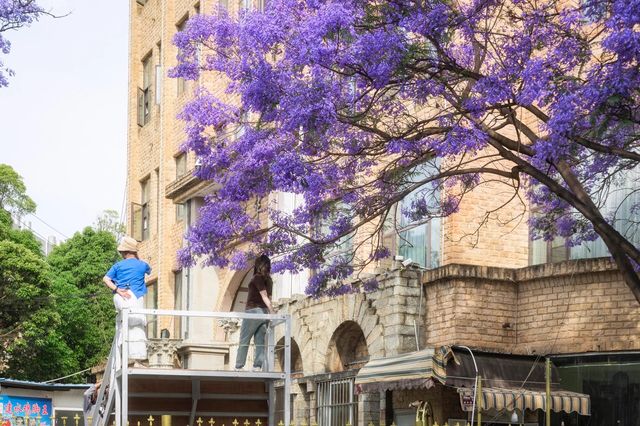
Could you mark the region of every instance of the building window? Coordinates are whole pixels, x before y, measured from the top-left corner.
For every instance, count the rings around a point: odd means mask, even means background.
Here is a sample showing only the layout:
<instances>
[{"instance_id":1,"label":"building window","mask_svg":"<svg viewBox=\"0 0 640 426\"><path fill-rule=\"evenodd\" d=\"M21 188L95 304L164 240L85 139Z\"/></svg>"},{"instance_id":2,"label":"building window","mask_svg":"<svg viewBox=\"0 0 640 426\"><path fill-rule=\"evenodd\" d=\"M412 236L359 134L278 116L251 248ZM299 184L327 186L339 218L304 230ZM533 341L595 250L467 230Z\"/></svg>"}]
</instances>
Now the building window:
<instances>
[{"instance_id":1,"label":"building window","mask_svg":"<svg viewBox=\"0 0 640 426\"><path fill-rule=\"evenodd\" d=\"M251 10L252 4L252 0L239 0L238 5L239 10L242 11L247 11Z\"/></svg>"},{"instance_id":2,"label":"building window","mask_svg":"<svg viewBox=\"0 0 640 426\"><path fill-rule=\"evenodd\" d=\"M181 270L173 272L174 280L174 310L182 310L183 308L182 294L183 288L183 274ZM178 316L173 317L174 325L173 330L173 334L175 338L180 338L182 334L182 317Z\"/></svg>"},{"instance_id":3,"label":"building window","mask_svg":"<svg viewBox=\"0 0 640 426\"><path fill-rule=\"evenodd\" d=\"M158 295L157 288L159 282L155 281L147 285L147 293L144 297L144 301L145 309L158 309ZM147 323L147 338L157 338L158 324L157 316L148 316Z\"/></svg>"},{"instance_id":4,"label":"building window","mask_svg":"<svg viewBox=\"0 0 640 426\"><path fill-rule=\"evenodd\" d=\"M150 192L150 180L148 177L141 181L140 184L141 192L140 203L131 202L131 229L132 237L139 241L145 240L149 238L150 228L149 200Z\"/></svg>"},{"instance_id":5,"label":"building window","mask_svg":"<svg viewBox=\"0 0 640 426\"><path fill-rule=\"evenodd\" d=\"M303 294L309 278L309 271L305 269L297 273L288 272L279 273L273 275L274 282L273 295L273 300L277 300L285 298L290 298L294 295ZM304 201L302 194L298 194L286 192L277 192L277 207L279 211L287 215L292 215L295 209L303 205Z\"/></svg>"},{"instance_id":6,"label":"building window","mask_svg":"<svg viewBox=\"0 0 640 426\"><path fill-rule=\"evenodd\" d=\"M640 180L640 166L634 169L620 173L619 179L612 183L602 203L601 211L605 217L612 218L612 222L615 229L636 246L640 245L640 225L637 206L640 202L640 194L636 183ZM559 262L568 260L592 258L609 257L610 254L605 244L600 237L592 241L586 241L577 246L567 247L565 238L557 237L552 241L545 241L541 239L531 240L529 248L529 260L531 265Z\"/></svg>"},{"instance_id":7,"label":"building window","mask_svg":"<svg viewBox=\"0 0 640 426\"><path fill-rule=\"evenodd\" d=\"M440 194L439 188L434 190L422 188L418 188L409 194L395 207L395 211L385 226L385 232L394 234L396 243L396 254L406 259L410 259L424 268L432 269L440 266L441 258L442 234L440 217L412 218L406 213L416 199L427 197L434 202L428 203L434 212L438 210L437 206L439 202ZM433 165L423 165L421 169L417 169L411 176L411 181L417 181L433 173ZM395 219L395 227L391 225Z\"/></svg>"},{"instance_id":8,"label":"building window","mask_svg":"<svg viewBox=\"0 0 640 426\"><path fill-rule=\"evenodd\" d=\"M177 81L177 95L179 96L185 93L187 89L187 84L185 79L181 77L180 77L176 79ZM188 21L188 15L185 15L176 26L177 32L181 32L185 30L187 21Z\"/></svg>"},{"instance_id":9,"label":"building window","mask_svg":"<svg viewBox=\"0 0 640 426\"><path fill-rule=\"evenodd\" d=\"M143 67L143 76L142 87L138 89L138 125L142 127L149 122L150 118L152 92L151 88L153 77L152 75L153 71L152 55L150 54L142 61Z\"/></svg>"},{"instance_id":10,"label":"building window","mask_svg":"<svg viewBox=\"0 0 640 426\"><path fill-rule=\"evenodd\" d=\"M340 257L344 260L341 263L351 263L354 255L353 250L353 243L355 235L355 232L343 236L326 248L324 257L326 261ZM340 201L334 205L333 210L328 217L320 219L318 222L318 232L321 237L326 237L331 234L331 225L337 221L346 217L352 215L350 207Z\"/></svg>"},{"instance_id":11,"label":"building window","mask_svg":"<svg viewBox=\"0 0 640 426\"><path fill-rule=\"evenodd\" d=\"M150 187L150 179L148 178L141 182L141 236L142 236L141 240L145 240L149 238L150 232L150 218L149 209Z\"/></svg>"},{"instance_id":12,"label":"building window","mask_svg":"<svg viewBox=\"0 0 640 426\"><path fill-rule=\"evenodd\" d=\"M137 4L142 5L140 6L144 6L147 2L147 0L136 0Z\"/></svg>"},{"instance_id":13,"label":"building window","mask_svg":"<svg viewBox=\"0 0 640 426\"><path fill-rule=\"evenodd\" d=\"M184 220L186 216L186 211L185 204L181 203L180 204L176 204L176 222L180 222Z\"/></svg>"},{"instance_id":14,"label":"building window","mask_svg":"<svg viewBox=\"0 0 640 426\"><path fill-rule=\"evenodd\" d=\"M317 383L317 414L318 424L323 425L344 425L349 424L353 425L358 424L357 415L357 404L358 406L357 396L354 391L354 378L341 379Z\"/></svg>"},{"instance_id":15,"label":"building window","mask_svg":"<svg viewBox=\"0 0 640 426\"><path fill-rule=\"evenodd\" d=\"M178 179L183 176L187 173L187 158L186 153L182 153L175 157L176 171L176 179Z\"/></svg>"},{"instance_id":16,"label":"building window","mask_svg":"<svg viewBox=\"0 0 640 426\"><path fill-rule=\"evenodd\" d=\"M590 395L591 410L592 416L579 416L575 413L553 413L557 425L563 420L565 425L574 425L578 426L639 425L640 407L638 403L640 399L640 354L631 352L596 352L596 353L572 355L562 355L552 358L553 363L557 366L563 388L570 391L584 393Z\"/></svg>"}]
</instances>

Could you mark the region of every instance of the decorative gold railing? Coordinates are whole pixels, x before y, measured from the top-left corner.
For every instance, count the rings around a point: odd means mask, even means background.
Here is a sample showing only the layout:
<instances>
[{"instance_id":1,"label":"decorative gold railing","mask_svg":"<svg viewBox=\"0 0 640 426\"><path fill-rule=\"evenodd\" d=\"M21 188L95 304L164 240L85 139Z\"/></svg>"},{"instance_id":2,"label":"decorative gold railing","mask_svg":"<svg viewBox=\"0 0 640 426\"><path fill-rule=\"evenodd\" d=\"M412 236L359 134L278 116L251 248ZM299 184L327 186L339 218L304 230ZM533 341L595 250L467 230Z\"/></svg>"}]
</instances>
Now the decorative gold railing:
<instances>
[{"instance_id":1,"label":"decorative gold railing","mask_svg":"<svg viewBox=\"0 0 640 426\"><path fill-rule=\"evenodd\" d=\"M54 416L51 417L52 426L81 426L79 421L83 418L77 414L69 420L68 416L64 416L57 418ZM267 423L259 419L253 420L245 419L243 421L235 419L229 423L229 426L268 426ZM227 426L225 423L217 422L214 418L204 419L199 416L195 422L199 426ZM146 423L137 419L133 425L127 422L127 426L154 426L156 418L150 415L145 419ZM441 425L435 421L432 426L472 426L469 422L465 424L458 422L450 424L446 422ZM159 416L161 421L160 426L172 426L171 416ZM298 423L292 420L290 426L322 426L314 422L308 423L305 421ZM382 425L376 425L370 421L367 426L384 426ZM415 426L427 426L418 421ZM284 426L284 422L280 421L276 426ZM88 424L91 424L91 417L87 417ZM353 426L351 423L347 422L344 426ZM389 426L396 426L394 422ZM115 419L112 425L115 426ZM68 422L70 420L74 423Z\"/></svg>"}]
</instances>

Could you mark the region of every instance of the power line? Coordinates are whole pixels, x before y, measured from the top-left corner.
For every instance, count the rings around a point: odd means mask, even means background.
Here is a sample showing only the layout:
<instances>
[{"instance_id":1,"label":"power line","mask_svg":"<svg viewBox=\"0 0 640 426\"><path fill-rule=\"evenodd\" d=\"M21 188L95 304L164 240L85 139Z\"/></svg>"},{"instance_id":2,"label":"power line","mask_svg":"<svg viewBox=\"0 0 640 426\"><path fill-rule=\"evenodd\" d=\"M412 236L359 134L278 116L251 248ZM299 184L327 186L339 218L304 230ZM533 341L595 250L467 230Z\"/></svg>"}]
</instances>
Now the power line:
<instances>
[{"instance_id":1,"label":"power line","mask_svg":"<svg viewBox=\"0 0 640 426\"><path fill-rule=\"evenodd\" d=\"M91 370L93 368L91 367L62 377L61 377L43 382L44 383L52 383L74 376L78 375Z\"/></svg>"},{"instance_id":2,"label":"power line","mask_svg":"<svg viewBox=\"0 0 640 426\"><path fill-rule=\"evenodd\" d=\"M45 221L39 217L34 213L29 213L29 215L34 217L42 223L66 239L69 239L69 237Z\"/></svg>"}]
</instances>

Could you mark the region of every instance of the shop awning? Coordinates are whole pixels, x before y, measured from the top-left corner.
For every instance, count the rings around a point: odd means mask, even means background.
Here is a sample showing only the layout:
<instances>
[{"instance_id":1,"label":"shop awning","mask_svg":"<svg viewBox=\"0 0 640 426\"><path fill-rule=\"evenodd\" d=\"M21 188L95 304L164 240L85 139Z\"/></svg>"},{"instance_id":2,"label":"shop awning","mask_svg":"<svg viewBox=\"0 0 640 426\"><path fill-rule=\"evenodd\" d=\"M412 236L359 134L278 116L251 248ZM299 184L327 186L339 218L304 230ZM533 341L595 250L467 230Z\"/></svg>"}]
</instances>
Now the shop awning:
<instances>
[{"instance_id":1,"label":"shop awning","mask_svg":"<svg viewBox=\"0 0 640 426\"><path fill-rule=\"evenodd\" d=\"M444 384L445 376L445 363L441 355L432 348L390 357L371 360L361 369L356 377L355 385L357 393L369 393L385 390L404 389L429 388L434 385L434 379Z\"/></svg>"},{"instance_id":2,"label":"shop awning","mask_svg":"<svg viewBox=\"0 0 640 426\"><path fill-rule=\"evenodd\" d=\"M479 351L474 350L472 355L467 349L453 346L451 361L446 363L446 385L457 388L463 410L471 410L473 403L473 389L475 385L476 367L482 379L483 409L511 410L515 409L545 410L545 392L546 382L544 357L536 356L505 354ZM590 399L589 395L566 391L561 387L558 370L552 365L551 378L552 411L577 412L582 415L590 415Z\"/></svg>"},{"instance_id":3,"label":"shop awning","mask_svg":"<svg viewBox=\"0 0 640 426\"><path fill-rule=\"evenodd\" d=\"M539 409L546 411L546 395L544 391L537 391L524 389L510 388L482 388L482 409L487 410L506 410L511 411L515 409L522 411L526 409L533 411ZM564 411L568 413L576 412L582 415L590 415L590 399L588 395L566 391L555 390L551 392L551 410L558 412ZM459 388L460 399L463 410L467 411L471 411L473 406L473 389L465 388Z\"/></svg>"}]
</instances>

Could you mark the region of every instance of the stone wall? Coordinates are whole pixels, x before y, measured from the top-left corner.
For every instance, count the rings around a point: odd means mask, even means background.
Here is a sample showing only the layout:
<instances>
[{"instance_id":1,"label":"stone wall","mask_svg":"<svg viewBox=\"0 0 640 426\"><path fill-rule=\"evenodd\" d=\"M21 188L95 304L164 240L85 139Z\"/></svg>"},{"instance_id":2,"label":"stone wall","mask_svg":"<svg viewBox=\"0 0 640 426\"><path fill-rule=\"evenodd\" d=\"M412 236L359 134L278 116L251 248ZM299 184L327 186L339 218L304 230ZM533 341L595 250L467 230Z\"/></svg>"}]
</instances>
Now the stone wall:
<instances>
[{"instance_id":1,"label":"stone wall","mask_svg":"<svg viewBox=\"0 0 640 426\"><path fill-rule=\"evenodd\" d=\"M292 336L300 348L303 361L303 367L305 375L317 374L329 371L327 359L330 354L335 332L345 323L352 322L358 325L365 338L369 357L378 358L412 351L416 349L414 321L418 322L418 301L420 293L419 274L418 270L404 271L395 270L379 278L380 290L370 293L355 293L332 298L298 298L283 301L279 308L279 312L292 314ZM339 339L356 341L350 333L342 333ZM281 334L275 338L281 339Z\"/></svg>"},{"instance_id":2,"label":"stone wall","mask_svg":"<svg viewBox=\"0 0 640 426\"><path fill-rule=\"evenodd\" d=\"M464 265L450 265L425 273L423 280L425 290L424 337L428 345L462 344L491 351L526 354L569 353L594 351L633 350L640 348L640 307L612 262L606 259L591 259L516 269L492 268Z\"/></svg>"}]
</instances>

